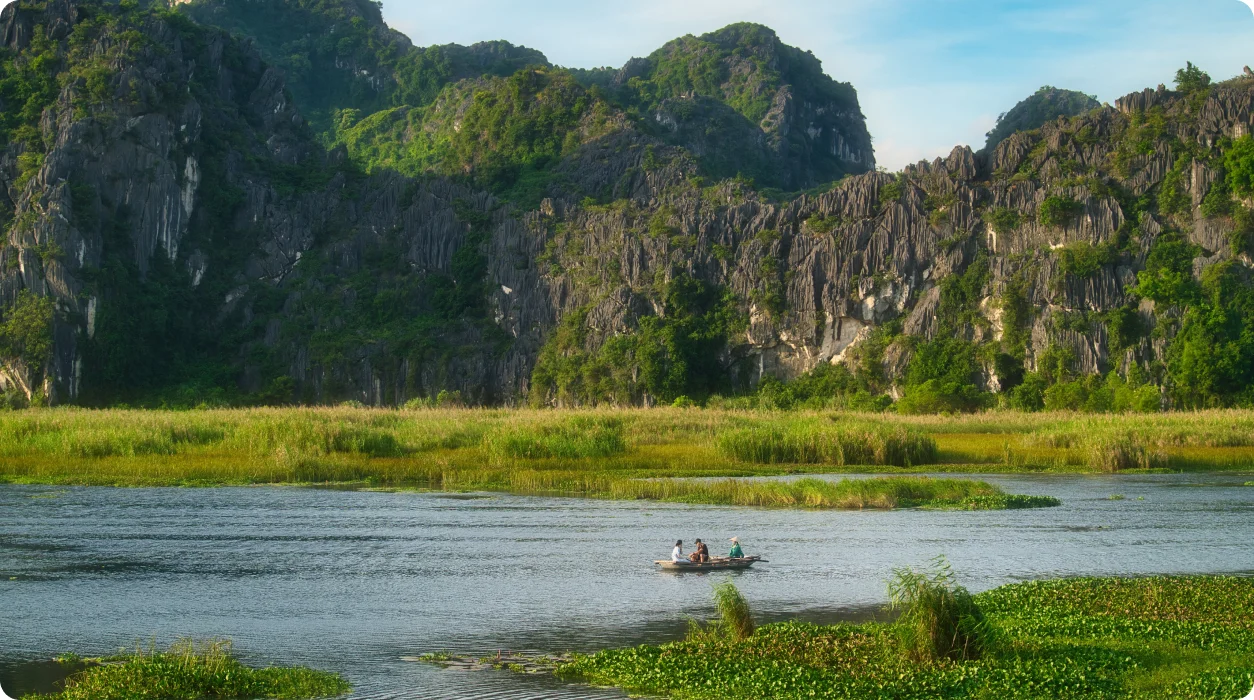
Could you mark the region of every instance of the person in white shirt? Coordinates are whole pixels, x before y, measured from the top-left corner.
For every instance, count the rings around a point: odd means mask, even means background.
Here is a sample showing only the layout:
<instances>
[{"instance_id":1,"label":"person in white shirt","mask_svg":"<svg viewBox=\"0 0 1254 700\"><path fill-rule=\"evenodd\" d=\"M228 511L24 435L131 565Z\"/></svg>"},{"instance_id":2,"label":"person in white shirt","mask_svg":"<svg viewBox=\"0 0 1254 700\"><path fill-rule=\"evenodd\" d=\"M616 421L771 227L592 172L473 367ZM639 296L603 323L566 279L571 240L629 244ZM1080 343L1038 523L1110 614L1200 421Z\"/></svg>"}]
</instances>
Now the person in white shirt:
<instances>
[{"instance_id":1,"label":"person in white shirt","mask_svg":"<svg viewBox=\"0 0 1254 700\"><path fill-rule=\"evenodd\" d=\"M672 562L679 563L690 563L687 557L684 556L682 550L682 540L677 540L672 552Z\"/></svg>"}]
</instances>

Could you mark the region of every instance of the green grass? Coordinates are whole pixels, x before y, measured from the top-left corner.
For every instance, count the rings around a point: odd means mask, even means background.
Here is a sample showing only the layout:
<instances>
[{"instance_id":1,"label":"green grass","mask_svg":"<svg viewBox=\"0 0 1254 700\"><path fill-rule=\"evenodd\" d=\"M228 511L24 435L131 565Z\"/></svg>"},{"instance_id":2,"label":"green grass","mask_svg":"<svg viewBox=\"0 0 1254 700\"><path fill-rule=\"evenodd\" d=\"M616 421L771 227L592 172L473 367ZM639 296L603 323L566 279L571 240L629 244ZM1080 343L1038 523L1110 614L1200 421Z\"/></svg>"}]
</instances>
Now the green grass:
<instances>
[{"instance_id":1,"label":"green grass","mask_svg":"<svg viewBox=\"0 0 1254 700\"><path fill-rule=\"evenodd\" d=\"M62 691L51 695L26 695L23 700L47 699L66 700L131 700L135 698L148 698L152 700L188 700L194 698L272 698L290 700L337 697L348 694L352 687L337 674L297 667L287 668L270 667L257 669L244 666L233 656L229 642L212 640L204 643L181 642L165 651L141 651L105 659L88 661L86 670L69 677ZM66 657L70 663L83 663L76 657Z\"/></svg>"},{"instance_id":2,"label":"green grass","mask_svg":"<svg viewBox=\"0 0 1254 700\"><path fill-rule=\"evenodd\" d=\"M938 452L935 440L915 429L899 425L888 425L861 421L857 423L816 424L755 425L729 430L717 436L717 446L724 455L739 461L760 464L824 464L841 466L856 465L881 465L907 467L919 464L934 464L937 460Z\"/></svg>"},{"instance_id":3,"label":"green grass","mask_svg":"<svg viewBox=\"0 0 1254 700\"><path fill-rule=\"evenodd\" d=\"M0 483L134 486L292 484L351 484L455 490L483 490L725 502L806 501L810 496L784 490L750 496L715 496L713 490L749 492L749 484L699 489L679 483L661 486L640 481L690 477L727 479L778 475L859 472L904 473L1093 472L1158 469L1254 471L1254 412L1227 411L1139 416L993 413L947 417L808 412L793 413L669 408L577 411L482 409L383 410L344 407L189 411L162 411L51 409L0 413ZM971 496L972 507L988 507L981 499L1001 499L1001 493ZM997 507L1032 504L1012 497Z\"/></svg>"},{"instance_id":4,"label":"green grass","mask_svg":"<svg viewBox=\"0 0 1254 700\"><path fill-rule=\"evenodd\" d=\"M817 479L805 479L789 482L740 480L736 479L705 481L677 480L611 480L599 489L592 487L581 495L620 500L641 499L695 504L826 509L888 509L918 507L965 510L1004 509L1015 507L1045 507L1059 505L1057 500L1005 495L1000 489L985 482L962 479L937 479L926 477L888 477L867 479L846 479L835 482Z\"/></svg>"},{"instance_id":5,"label":"green grass","mask_svg":"<svg viewBox=\"0 0 1254 700\"><path fill-rule=\"evenodd\" d=\"M696 635L672 644L603 651L562 666L558 674L568 679L626 688L630 691L693 699L806 698L1209 698L1235 700L1254 688L1254 579L1205 577L1125 579L1079 579L1010 585L966 599L952 578L934 572L897 579L899 587L915 593L901 597L907 607L899 622L822 626L793 622L762 626L742 640L726 635ZM961 637L952 633L966 616L969 629L979 629L979 653L948 653L954 646L941 643ZM925 640L930 651L918 654L918 641Z\"/></svg>"}]
</instances>

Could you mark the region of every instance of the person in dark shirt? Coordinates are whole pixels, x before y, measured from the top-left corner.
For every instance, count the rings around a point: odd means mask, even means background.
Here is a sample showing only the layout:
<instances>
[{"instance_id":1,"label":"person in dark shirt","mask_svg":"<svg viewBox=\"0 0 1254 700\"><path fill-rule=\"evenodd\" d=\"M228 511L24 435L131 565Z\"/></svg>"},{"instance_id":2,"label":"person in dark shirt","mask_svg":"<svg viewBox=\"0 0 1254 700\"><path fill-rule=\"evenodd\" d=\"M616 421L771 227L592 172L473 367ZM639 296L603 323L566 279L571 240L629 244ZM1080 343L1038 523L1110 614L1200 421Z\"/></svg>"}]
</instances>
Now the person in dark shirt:
<instances>
[{"instance_id":1,"label":"person in dark shirt","mask_svg":"<svg viewBox=\"0 0 1254 700\"><path fill-rule=\"evenodd\" d=\"M709 554L707 545L699 539L696 539L694 545L694 551L691 556L691 561L698 563L705 563L709 561Z\"/></svg>"}]
</instances>

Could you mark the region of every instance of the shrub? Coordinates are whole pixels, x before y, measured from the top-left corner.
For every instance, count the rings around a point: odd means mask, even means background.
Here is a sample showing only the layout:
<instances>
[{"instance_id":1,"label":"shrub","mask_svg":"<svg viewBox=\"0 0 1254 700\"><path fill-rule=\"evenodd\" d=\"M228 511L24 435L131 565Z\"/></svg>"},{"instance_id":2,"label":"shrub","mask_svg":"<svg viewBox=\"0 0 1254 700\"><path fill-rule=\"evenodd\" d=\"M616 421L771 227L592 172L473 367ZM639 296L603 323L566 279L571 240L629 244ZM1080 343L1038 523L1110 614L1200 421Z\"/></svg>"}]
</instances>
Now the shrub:
<instances>
[{"instance_id":1,"label":"shrub","mask_svg":"<svg viewBox=\"0 0 1254 700\"><path fill-rule=\"evenodd\" d=\"M1117 252L1112 244L1103 244L1095 246L1086 241L1080 241L1069 244L1056 252L1059 262L1059 269L1061 273L1081 278L1087 278L1097 273L1103 266L1113 263L1117 257Z\"/></svg>"},{"instance_id":2,"label":"shrub","mask_svg":"<svg viewBox=\"0 0 1254 700\"><path fill-rule=\"evenodd\" d=\"M1230 191L1244 197L1254 196L1254 136L1247 135L1236 140L1224 155L1224 163L1227 174L1226 183Z\"/></svg>"},{"instance_id":3,"label":"shrub","mask_svg":"<svg viewBox=\"0 0 1254 700\"><path fill-rule=\"evenodd\" d=\"M985 215L985 220L999 233L1016 230L1019 226L1021 221L1019 213L1015 210L1004 208L995 208L988 211Z\"/></svg>"},{"instance_id":4,"label":"shrub","mask_svg":"<svg viewBox=\"0 0 1254 700\"><path fill-rule=\"evenodd\" d=\"M1071 224L1084 210L1084 205L1069 197L1051 196L1045 199L1039 210L1039 220L1042 225L1048 227L1065 227Z\"/></svg>"},{"instance_id":5,"label":"shrub","mask_svg":"<svg viewBox=\"0 0 1254 700\"><path fill-rule=\"evenodd\" d=\"M897 412L904 415L951 414L977 411L988 403L989 397L974 384L934 379L930 379L920 384L909 386L905 395L896 405Z\"/></svg>"},{"instance_id":6,"label":"shrub","mask_svg":"<svg viewBox=\"0 0 1254 700\"><path fill-rule=\"evenodd\" d=\"M1047 380L1038 373L1029 373L1024 378L1023 382L1011 391L1009 401L1012 408L1024 411L1038 411L1043 409L1045 405L1045 393L1049 386Z\"/></svg>"},{"instance_id":7,"label":"shrub","mask_svg":"<svg viewBox=\"0 0 1254 700\"><path fill-rule=\"evenodd\" d=\"M977 660L983 652L989 637L989 627L970 593L958 584L950 566L944 557L936 557L927 570L918 571L908 568L894 569L888 588L891 607L900 611L897 627L905 652L915 661L926 662L944 659L957 660Z\"/></svg>"},{"instance_id":8,"label":"shrub","mask_svg":"<svg viewBox=\"0 0 1254 700\"><path fill-rule=\"evenodd\" d=\"M1088 397L1088 393L1082 382L1074 381L1072 382L1060 382L1046 389L1043 396L1044 408L1050 411L1077 411L1083 408Z\"/></svg>"},{"instance_id":9,"label":"shrub","mask_svg":"<svg viewBox=\"0 0 1254 700\"><path fill-rule=\"evenodd\" d=\"M23 289L18 294L14 305L4 311L0 318L0 356L24 361L36 371L41 368L52 352L54 307L53 299L35 295Z\"/></svg>"},{"instance_id":10,"label":"shrub","mask_svg":"<svg viewBox=\"0 0 1254 700\"><path fill-rule=\"evenodd\" d=\"M1177 71L1174 81L1178 91L1189 93L1208 88L1211 84L1211 76L1190 62L1186 62L1186 67Z\"/></svg>"},{"instance_id":11,"label":"shrub","mask_svg":"<svg viewBox=\"0 0 1254 700\"><path fill-rule=\"evenodd\" d=\"M882 186L880 193L880 203L896 202L900 200L904 193L904 187L900 181L894 181Z\"/></svg>"}]
</instances>

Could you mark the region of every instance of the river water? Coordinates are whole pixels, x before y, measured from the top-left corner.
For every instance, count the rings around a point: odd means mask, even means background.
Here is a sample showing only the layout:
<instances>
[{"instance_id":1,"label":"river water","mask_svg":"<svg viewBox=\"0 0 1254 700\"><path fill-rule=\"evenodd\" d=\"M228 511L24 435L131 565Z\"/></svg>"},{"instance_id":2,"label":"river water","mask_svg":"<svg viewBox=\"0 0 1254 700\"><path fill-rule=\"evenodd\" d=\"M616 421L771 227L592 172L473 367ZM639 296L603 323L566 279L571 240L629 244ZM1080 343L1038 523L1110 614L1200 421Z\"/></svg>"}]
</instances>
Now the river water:
<instances>
[{"instance_id":1,"label":"river water","mask_svg":"<svg viewBox=\"0 0 1254 700\"><path fill-rule=\"evenodd\" d=\"M0 486L0 685L12 695L37 685L38 668L28 663L68 651L94 655L187 637L228 637L249 663L301 664L343 672L355 686L357 698L619 698L623 694L501 672L452 672L400 658L438 650L482 654L499 650L578 651L671 639L682 635L687 616L709 616L711 576L659 573L650 561L667 557L675 539L705 538L721 554L729 536L738 535L748 551L771 561L733 577L761 619L799 616L823 620L862 617L885 600L884 582L893 567L918 564L945 553L967 587L977 591L1015 581L1066 576L1254 572L1254 487L1240 486L1249 476L1154 475L982 477L1014 493L1053 495L1064 500L1062 508L999 512L868 512L768 510L495 495L475 497L422 493L347 492L295 488L127 489Z\"/></svg>"}]
</instances>

